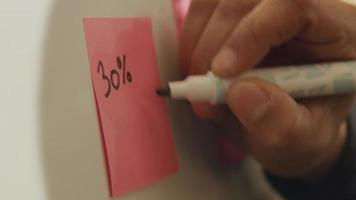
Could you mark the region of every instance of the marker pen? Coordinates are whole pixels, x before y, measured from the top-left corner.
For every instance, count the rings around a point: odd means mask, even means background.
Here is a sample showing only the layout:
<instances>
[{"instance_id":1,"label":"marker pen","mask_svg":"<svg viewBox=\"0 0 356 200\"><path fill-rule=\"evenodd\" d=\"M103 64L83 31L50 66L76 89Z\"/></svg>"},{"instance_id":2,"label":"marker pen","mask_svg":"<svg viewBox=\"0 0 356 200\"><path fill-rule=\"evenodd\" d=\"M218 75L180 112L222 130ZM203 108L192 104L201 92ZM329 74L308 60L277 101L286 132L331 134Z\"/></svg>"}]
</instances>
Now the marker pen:
<instances>
[{"instance_id":1,"label":"marker pen","mask_svg":"<svg viewBox=\"0 0 356 200\"><path fill-rule=\"evenodd\" d=\"M209 102L214 105L225 103L225 95L232 83L241 79L250 78L260 79L271 82L284 90L294 98L316 97L352 93L356 92L356 61L350 61L348 62L344 62L317 64L294 66L289 66L270 68L262 68L251 70L237 77L230 79L221 79L210 72L204 75L189 76L184 81L169 82L167 86L159 89L156 91L159 96L166 96L175 99L185 99L191 102Z\"/></svg>"}]
</instances>

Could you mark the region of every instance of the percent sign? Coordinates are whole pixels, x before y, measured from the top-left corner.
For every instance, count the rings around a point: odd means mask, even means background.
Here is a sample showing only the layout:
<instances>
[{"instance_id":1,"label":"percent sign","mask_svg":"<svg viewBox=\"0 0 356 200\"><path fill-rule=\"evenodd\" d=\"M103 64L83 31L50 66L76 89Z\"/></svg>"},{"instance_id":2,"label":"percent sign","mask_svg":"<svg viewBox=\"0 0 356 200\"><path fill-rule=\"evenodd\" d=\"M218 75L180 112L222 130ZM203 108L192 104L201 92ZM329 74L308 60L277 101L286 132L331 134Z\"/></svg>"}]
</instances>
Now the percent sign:
<instances>
[{"instance_id":1,"label":"percent sign","mask_svg":"<svg viewBox=\"0 0 356 200\"><path fill-rule=\"evenodd\" d=\"M119 55L116 59L116 65L117 69L112 69L109 78L105 73L105 69L104 65L102 61L99 61L98 65L97 72L99 75L101 71L102 73L102 79L106 81L107 81L107 89L105 95L106 99L110 96L111 92L111 87L118 91L120 88L121 84L121 80L125 86L126 82L132 83L132 76L130 72L126 69L126 56L124 55L123 54L122 59ZM120 77L120 70L122 73L122 77Z\"/></svg>"}]
</instances>

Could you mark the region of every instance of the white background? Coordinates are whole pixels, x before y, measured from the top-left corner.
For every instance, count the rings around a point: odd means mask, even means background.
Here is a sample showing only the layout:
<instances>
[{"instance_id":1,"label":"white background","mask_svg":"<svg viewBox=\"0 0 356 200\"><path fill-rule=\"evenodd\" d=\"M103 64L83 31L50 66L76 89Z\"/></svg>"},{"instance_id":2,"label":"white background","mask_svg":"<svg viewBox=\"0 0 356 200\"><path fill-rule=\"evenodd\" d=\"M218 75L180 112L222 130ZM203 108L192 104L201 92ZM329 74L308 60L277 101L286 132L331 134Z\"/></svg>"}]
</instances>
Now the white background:
<instances>
[{"instance_id":1,"label":"white background","mask_svg":"<svg viewBox=\"0 0 356 200\"><path fill-rule=\"evenodd\" d=\"M154 20L156 43L163 80L170 80L178 78L178 71L176 55L176 41L170 1L165 0L6 0L0 0L0 57L1 61L0 88L0 199L55 200L71 200L84 199L89 200L108 199L106 179L101 148L92 96L85 45L83 39L82 18L100 16L152 16ZM213 136L209 132L210 127L193 118L186 104L177 104L170 107L170 115L179 154L181 169L178 174L150 187L128 195L124 199L212 199L232 199L248 191L248 181L241 184L237 179L244 180L246 175L236 172L223 173L215 159Z\"/></svg>"}]
</instances>

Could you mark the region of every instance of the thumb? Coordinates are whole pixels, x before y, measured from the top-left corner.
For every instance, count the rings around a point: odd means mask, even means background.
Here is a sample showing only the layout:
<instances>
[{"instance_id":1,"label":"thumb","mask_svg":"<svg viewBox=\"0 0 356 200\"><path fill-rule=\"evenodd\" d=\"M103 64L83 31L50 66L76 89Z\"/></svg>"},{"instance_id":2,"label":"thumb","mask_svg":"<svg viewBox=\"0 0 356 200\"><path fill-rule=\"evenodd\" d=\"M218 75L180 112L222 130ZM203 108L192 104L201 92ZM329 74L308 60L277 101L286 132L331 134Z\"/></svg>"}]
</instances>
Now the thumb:
<instances>
[{"instance_id":1,"label":"thumb","mask_svg":"<svg viewBox=\"0 0 356 200\"><path fill-rule=\"evenodd\" d=\"M247 151L251 154L269 171L276 174L284 176L304 176L307 174L317 174L325 170L334 163L341 151L345 138L345 132L341 130L341 123L345 120L346 116L352 102L352 96L348 97L328 98L321 100L316 99L304 104L299 104L280 88L270 83L259 80L250 80L241 80L232 85L226 97L230 109L239 120L244 127L243 141Z\"/></svg>"},{"instance_id":2,"label":"thumb","mask_svg":"<svg viewBox=\"0 0 356 200\"><path fill-rule=\"evenodd\" d=\"M285 132L297 131L299 132L310 124L304 119L308 118L306 109L298 104L285 92L276 86L266 82L258 80L243 80L234 84L229 90L227 98L228 104L231 110L244 126L250 134L259 134L259 136L264 133L272 133L278 137L282 137Z\"/></svg>"},{"instance_id":3,"label":"thumb","mask_svg":"<svg viewBox=\"0 0 356 200\"><path fill-rule=\"evenodd\" d=\"M312 140L312 124L311 115L307 109L303 106L298 104L286 93L276 86L266 82L258 80L242 80L235 83L230 89L227 95L227 102L231 110L244 127L245 133L243 136L246 150L258 160L266 169L284 174L288 174L284 170L296 167L296 171L299 170L299 165L296 165L295 162L286 162L282 167L274 162L271 162L271 155L275 155L276 158L279 158L280 153L283 152L296 150L298 153L298 147L305 139ZM310 153L310 157L315 156ZM286 167L284 165L292 165Z\"/></svg>"}]
</instances>

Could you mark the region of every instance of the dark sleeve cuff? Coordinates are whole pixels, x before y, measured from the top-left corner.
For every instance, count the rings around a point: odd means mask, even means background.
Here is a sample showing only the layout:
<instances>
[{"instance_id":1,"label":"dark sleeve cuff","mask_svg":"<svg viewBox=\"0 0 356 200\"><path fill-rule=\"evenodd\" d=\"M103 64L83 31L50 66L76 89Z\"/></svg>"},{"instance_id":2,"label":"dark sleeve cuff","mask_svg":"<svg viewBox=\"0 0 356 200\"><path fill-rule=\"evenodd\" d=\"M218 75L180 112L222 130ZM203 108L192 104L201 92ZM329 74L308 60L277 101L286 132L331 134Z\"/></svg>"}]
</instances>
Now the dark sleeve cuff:
<instances>
[{"instance_id":1,"label":"dark sleeve cuff","mask_svg":"<svg viewBox=\"0 0 356 200\"><path fill-rule=\"evenodd\" d=\"M348 136L342 155L333 170L328 174L318 180L311 182L302 181L299 179L288 179L275 176L266 172L266 177L277 191L288 200L356 200L356 107L355 105L353 111L349 119L348 128Z\"/></svg>"}]
</instances>

